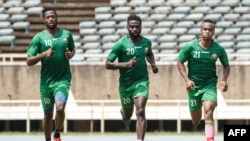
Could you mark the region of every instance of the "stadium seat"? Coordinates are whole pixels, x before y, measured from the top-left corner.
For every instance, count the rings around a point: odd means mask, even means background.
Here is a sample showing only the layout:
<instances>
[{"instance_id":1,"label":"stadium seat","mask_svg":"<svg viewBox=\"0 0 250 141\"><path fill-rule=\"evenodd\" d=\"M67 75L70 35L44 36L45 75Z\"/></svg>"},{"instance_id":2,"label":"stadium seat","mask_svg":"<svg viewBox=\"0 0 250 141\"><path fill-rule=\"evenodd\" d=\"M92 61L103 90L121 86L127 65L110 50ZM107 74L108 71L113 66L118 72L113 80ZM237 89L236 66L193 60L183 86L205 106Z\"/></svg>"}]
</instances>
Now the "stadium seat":
<instances>
[{"instance_id":1,"label":"stadium seat","mask_svg":"<svg viewBox=\"0 0 250 141\"><path fill-rule=\"evenodd\" d=\"M154 13L150 15L149 18L150 20L157 21L161 21L165 19L166 18L166 14L156 13Z\"/></svg>"},{"instance_id":2,"label":"stadium seat","mask_svg":"<svg viewBox=\"0 0 250 141\"><path fill-rule=\"evenodd\" d=\"M18 22L14 22L12 26L13 26L14 29L24 29L26 33L28 33L30 29L30 22L26 21L16 21Z\"/></svg>"},{"instance_id":3,"label":"stadium seat","mask_svg":"<svg viewBox=\"0 0 250 141\"><path fill-rule=\"evenodd\" d=\"M43 7L39 6L31 6L33 7L29 7L26 11L27 14L30 15L40 15L40 18L42 18L42 13Z\"/></svg>"},{"instance_id":4,"label":"stadium seat","mask_svg":"<svg viewBox=\"0 0 250 141\"><path fill-rule=\"evenodd\" d=\"M25 3L24 1L22 5L25 7L35 7L40 5L41 4L41 0L25 0Z\"/></svg>"},{"instance_id":5,"label":"stadium seat","mask_svg":"<svg viewBox=\"0 0 250 141\"><path fill-rule=\"evenodd\" d=\"M247 41L242 41L237 43L236 46L236 48L248 48L249 50L250 40L245 40Z\"/></svg>"},{"instance_id":6,"label":"stadium seat","mask_svg":"<svg viewBox=\"0 0 250 141\"><path fill-rule=\"evenodd\" d=\"M226 40L222 41L217 40L220 45L225 48L235 48L235 44L234 41L224 41Z\"/></svg>"},{"instance_id":7,"label":"stadium seat","mask_svg":"<svg viewBox=\"0 0 250 141\"><path fill-rule=\"evenodd\" d=\"M154 27L156 24L156 22L154 21L143 21L142 23L142 27Z\"/></svg>"},{"instance_id":8,"label":"stadium seat","mask_svg":"<svg viewBox=\"0 0 250 141\"><path fill-rule=\"evenodd\" d=\"M240 2L240 0L224 0L219 4L223 6L228 6L233 7L238 6Z\"/></svg>"},{"instance_id":9,"label":"stadium seat","mask_svg":"<svg viewBox=\"0 0 250 141\"><path fill-rule=\"evenodd\" d=\"M177 22L174 26L175 27L185 27L189 28L195 26L195 25L194 21L181 21Z\"/></svg>"},{"instance_id":10,"label":"stadium seat","mask_svg":"<svg viewBox=\"0 0 250 141\"><path fill-rule=\"evenodd\" d=\"M221 20L222 14L220 13L210 13L204 16L206 17L203 18L207 19L210 19L216 21L217 21Z\"/></svg>"},{"instance_id":11,"label":"stadium seat","mask_svg":"<svg viewBox=\"0 0 250 141\"><path fill-rule=\"evenodd\" d=\"M177 48L177 43L174 41L170 42L170 41L166 42L161 42L158 47L160 49L166 49L171 48L169 49Z\"/></svg>"},{"instance_id":12,"label":"stadium seat","mask_svg":"<svg viewBox=\"0 0 250 141\"><path fill-rule=\"evenodd\" d=\"M127 4L127 0L110 0L110 5L113 6L123 6Z\"/></svg>"},{"instance_id":13,"label":"stadium seat","mask_svg":"<svg viewBox=\"0 0 250 141\"><path fill-rule=\"evenodd\" d=\"M83 40L82 38L82 42L85 42L83 43L88 42L96 42L100 40L101 39L100 35L84 35Z\"/></svg>"},{"instance_id":14,"label":"stadium seat","mask_svg":"<svg viewBox=\"0 0 250 141\"><path fill-rule=\"evenodd\" d=\"M237 34L236 40L237 42L242 41L250 41L250 36L246 34L239 34L238 36Z\"/></svg>"},{"instance_id":15,"label":"stadium seat","mask_svg":"<svg viewBox=\"0 0 250 141\"><path fill-rule=\"evenodd\" d=\"M205 0L204 3L206 6L215 7L219 5L220 5L221 1L222 0Z\"/></svg>"},{"instance_id":16,"label":"stadium seat","mask_svg":"<svg viewBox=\"0 0 250 141\"><path fill-rule=\"evenodd\" d=\"M180 34L184 34L189 30L187 28L183 27L178 28L177 26L177 28L173 28L170 32L171 34L182 35Z\"/></svg>"},{"instance_id":17,"label":"stadium seat","mask_svg":"<svg viewBox=\"0 0 250 141\"><path fill-rule=\"evenodd\" d=\"M186 15L187 14L181 13L170 13L172 14L168 15L167 19L170 20L175 20L175 21L179 20L183 20Z\"/></svg>"},{"instance_id":18,"label":"stadium seat","mask_svg":"<svg viewBox=\"0 0 250 141\"><path fill-rule=\"evenodd\" d=\"M115 7L113 11L115 14L122 13L128 13L132 12L131 9L132 11L132 7L128 6L121 6L119 7Z\"/></svg>"},{"instance_id":19,"label":"stadium seat","mask_svg":"<svg viewBox=\"0 0 250 141\"><path fill-rule=\"evenodd\" d=\"M112 8L108 6L103 6L101 7L96 7L95 9L95 13L102 13L102 14L111 12Z\"/></svg>"},{"instance_id":20,"label":"stadium seat","mask_svg":"<svg viewBox=\"0 0 250 141\"><path fill-rule=\"evenodd\" d=\"M163 35L168 33L169 32L169 28L161 27L157 27L152 29L152 34Z\"/></svg>"},{"instance_id":21,"label":"stadium seat","mask_svg":"<svg viewBox=\"0 0 250 141\"><path fill-rule=\"evenodd\" d=\"M204 0L185 0L185 5L191 6L192 7L196 7L202 5L203 1Z\"/></svg>"},{"instance_id":22,"label":"stadium seat","mask_svg":"<svg viewBox=\"0 0 250 141\"><path fill-rule=\"evenodd\" d=\"M120 35L121 36L129 34L128 33L128 32L127 28L117 28L117 29L116 33Z\"/></svg>"},{"instance_id":23,"label":"stadium seat","mask_svg":"<svg viewBox=\"0 0 250 141\"><path fill-rule=\"evenodd\" d=\"M185 18L185 20L194 21L200 21L204 18L204 14L202 13L192 13L188 14Z\"/></svg>"},{"instance_id":24,"label":"stadium seat","mask_svg":"<svg viewBox=\"0 0 250 141\"><path fill-rule=\"evenodd\" d=\"M147 35L143 35L143 36L152 41L157 41L158 37L158 35L154 34L145 34Z\"/></svg>"},{"instance_id":25,"label":"stadium seat","mask_svg":"<svg viewBox=\"0 0 250 141\"><path fill-rule=\"evenodd\" d=\"M250 6L250 1L248 0L242 0L241 2L242 6Z\"/></svg>"},{"instance_id":26,"label":"stadium seat","mask_svg":"<svg viewBox=\"0 0 250 141\"><path fill-rule=\"evenodd\" d=\"M141 33L142 35L151 33L151 30L153 34L152 28L148 27L144 27L141 29Z\"/></svg>"},{"instance_id":27,"label":"stadium seat","mask_svg":"<svg viewBox=\"0 0 250 141\"><path fill-rule=\"evenodd\" d=\"M200 6L196 7L192 10L191 9L190 13L201 13L205 14L211 12L211 7L207 6Z\"/></svg>"},{"instance_id":28,"label":"stadium seat","mask_svg":"<svg viewBox=\"0 0 250 141\"><path fill-rule=\"evenodd\" d=\"M225 14L223 18L224 20L229 21L238 21L240 19L241 15L237 13L227 13L229 14Z\"/></svg>"},{"instance_id":29,"label":"stadium seat","mask_svg":"<svg viewBox=\"0 0 250 141\"><path fill-rule=\"evenodd\" d=\"M157 25L156 23L156 27L164 27L171 28L175 23L175 21L159 21Z\"/></svg>"},{"instance_id":30,"label":"stadium seat","mask_svg":"<svg viewBox=\"0 0 250 141\"><path fill-rule=\"evenodd\" d=\"M102 35L110 34L114 34L116 29L114 28L101 28L97 33L97 34Z\"/></svg>"},{"instance_id":31,"label":"stadium seat","mask_svg":"<svg viewBox=\"0 0 250 141\"><path fill-rule=\"evenodd\" d=\"M250 20L250 14L248 13L249 14L244 14L241 16L241 20Z\"/></svg>"},{"instance_id":32,"label":"stadium seat","mask_svg":"<svg viewBox=\"0 0 250 141\"><path fill-rule=\"evenodd\" d=\"M170 6L161 5L156 7L155 7L153 11L155 13L168 14L172 12L172 7Z\"/></svg>"},{"instance_id":33,"label":"stadium seat","mask_svg":"<svg viewBox=\"0 0 250 141\"><path fill-rule=\"evenodd\" d=\"M10 7L6 12L9 14L20 14L24 13L25 10L24 7Z\"/></svg>"},{"instance_id":34,"label":"stadium seat","mask_svg":"<svg viewBox=\"0 0 250 141\"><path fill-rule=\"evenodd\" d=\"M242 28L246 27L250 27L250 22L248 21L236 21L236 23L232 26L234 27L238 27Z\"/></svg>"},{"instance_id":35,"label":"stadium seat","mask_svg":"<svg viewBox=\"0 0 250 141\"><path fill-rule=\"evenodd\" d=\"M160 57L160 61L176 61L177 57L178 56L172 56L178 53L179 52L175 49L162 49L161 52L161 54L166 54L166 56L162 57Z\"/></svg>"},{"instance_id":36,"label":"stadium seat","mask_svg":"<svg viewBox=\"0 0 250 141\"><path fill-rule=\"evenodd\" d=\"M180 35L178 39L179 42L187 42L192 40L196 38L196 36L194 35Z\"/></svg>"},{"instance_id":37,"label":"stadium seat","mask_svg":"<svg viewBox=\"0 0 250 141\"><path fill-rule=\"evenodd\" d=\"M102 49L87 49L85 52L85 54L99 54L103 53ZM86 61L91 61L98 62L102 61L103 58L101 57L93 56L93 55L90 57L86 57Z\"/></svg>"},{"instance_id":38,"label":"stadium seat","mask_svg":"<svg viewBox=\"0 0 250 141\"><path fill-rule=\"evenodd\" d=\"M174 7L182 5L184 2L184 0L168 0L167 3L169 5Z\"/></svg>"},{"instance_id":39,"label":"stadium seat","mask_svg":"<svg viewBox=\"0 0 250 141\"><path fill-rule=\"evenodd\" d=\"M3 14L5 13L1 14L0 15L0 19L1 23L3 21L8 21L10 17L10 15L8 14Z\"/></svg>"},{"instance_id":40,"label":"stadium seat","mask_svg":"<svg viewBox=\"0 0 250 141\"><path fill-rule=\"evenodd\" d=\"M101 46L100 42L87 42L85 43L84 43L82 47L84 48L82 49L96 49L101 48Z\"/></svg>"},{"instance_id":41,"label":"stadium seat","mask_svg":"<svg viewBox=\"0 0 250 141\"><path fill-rule=\"evenodd\" d=\"M128 13L122 13L118 14L115 14L113 17L113 19L119 21L123 20L127 20L127 19L129 15Z\"/></svg>"},{"instance_id":42,"label":"stadium seat","mask_svg":"<svg viewBox=\"0 0 250 141\"><path fill-rule=\"evenodd\" d=\"M130 2L128 4L131 6L135 7L143 5L148 1L144 0L130 0Z\"/></svg>"},{"instance_id":43,"label":"stadium seat","mask_svg":"<svg viewBox=\"0 0 250 141\"><path fill-rule=\"evenodd\" d=\"M233 23L234 25L233 21L219 21L216 23L216 27L220 27L227 28L232 27Z\"/></svg>"},{"instance_id":44,"label":"stadium seat","mask_svg":"<svg viewBox=\"0 0 250 141\"><path fill-rule=\"evenodd\" d=\"M99 28L112 28L116 27L116 21L101 21L99 24Z\"/></svg>"},{"instance_id":45,"label":"stadium seat","mask_svg":"<svg viewBox=\"0 0 250 141\"><path fill-rule=\"evenodd\" d=\"M9 0L5 2L1 5L4 7L10 7L21 6L22 2L22 0Z\"/></svg>"},{"instance_id":46,"label":"stadium seat","mask_svg":"<svg viewBox=\"0 0 250 141\"><path fill-rule=\"evenodd\" d=\"M112 14L108 13L103 13L105 14L101 13L96 13L95 15L95 19L100 21L103 20L110 20L112 18Z\"/></svg>"},{"instance_id":47,"label":"stadium seat","mask_svg":"<svg viewBox=\"0 0 250 141\"><path fill-rule=\"evenodd\" d=\"M175 13L186 13L184 14L190 13L188 12L192 9L191 8L190 6L177 6L179 7L175 7L173 11Z\"/></svg>"},{"instance_id":48,"label":"stadium seat","mask_svg":"<svg viewBox=\"0 0 250 141\"><path fill-rule=\"evenodd\" d=\"M227 34L223 35L217 35L219 36L215 39L220 42L221 41L233 41L235 37L234 35L230 34Z\"/></svg>"},{"instance_id":49,"label":"stadium seat","mask_svg":"<svg viewBox=\"0 0 250 141\"><path fill-rule=\"evenodd\" d=\"M226 28L224 31L225 34L231 34L236 35L240 33L241 32L241 28L235 28L237 27L233 28Z\"/></svg>"},{"instance_id":50,"label":"stadium seat","mask_svg":"<svg viewBox=\"0 0 250 141\"><path fill-rule=\"evenodd\" d=\"M1 21L0 28L7 28L11 27L11 25L10 21ZM1 13L0 15L1 17Z\"/></svg>"},{"instance_id":51,"label":"stadium seat","mask_svg":"<svg viewBox=\"0 0 250 141\"><path fill-rule=\"evenodd\" d=\"M80 34L82 35L95 34L97 33L97 28L80 28Z\"/></svg>"},{"instance_id":52,"label":"stadium seat","mask_svg":"<svg viewBox=\"0 0 250 141\"><path fill-rule=\"evenodd\" d=\"M186 33L190 34L199 35L200 33L200 27L196 27L192 28L189 28L188 32Z\"/></svg>"},{"instance_id":53,"label":"stadium seat","mask_svg":"<svg viewBox=\"0 0 250 141\"><path fill-rule=\"evenodd\" d=\"M150 6L141 6L139 7L135 7L134 9L134 13L150 13L152 9Z\"/></svg>"},{"instance_id":54,"label":"stadium seat","mask_svg":"<svg viewBox=\"0 0 250 141\"><path fill-rule=\"evenodd\" d=\"M222 13L220 14L230 13L231 9L231 7L227 6L218 6L213 9L213 13Z\"/></svg>"},{"instance_id":55,"label":"stadium seat","mask_svg":"<svg viewBox=\"0 0 250 141\"><path fill-rule=\"evenodd\" d=\"M250 36L250 27L245 27L247 28L243 28L241 33L244 34L249 34Z\"/></svg>"},{"instance_id":56,"label":"stadium seat","mask_svg":"<svg viewBox=\"0 0 250 141\"><path fill-rule=\"evenodd\" d=\"M109 50L110 49L114 46L115 42L106 42L105 44L104 42L101 48L105 50Z\"/></svg>"},{"instance_id":57,"label":"stadium seat","mask_svg":"<svg viewBox=\"0 0 250 141\"><path fill-rule=\"evenodd\" d=\"M166 0L148 0L148 5L152 6L156 6L163 5L165 1Z\"/></svg>"},{"instance_id":58,"label":"stadium seat","mask_svg":"<svg viewBox=\"0 0 250 141\"><path fill-rule=\"evenodd\" d=\"M0 27L0 36L5 35L12 35L14 31L12 28L5 28L1 29Z\"/></svg>"},{"instance_id":59,"label":"stadium seat","mask_svg":"<svg viewBox=\"0 0 250 141\"><path fill-rule=\"evenodd\" d=\"M105 35L102 37L102 41L105 42L114 42L118 41L118 40L120 37L120 35Z\"/></svg>"},{"instance_id":60,"label":"stadium seat","mask_svg":"<svg viewBox=\"0 0 250 141\"><path fill-rule=\"evenodd\" d=\"M79 23L79 27L80 29L83 28L96 27L96 22L94 21L83 21Z\"/></svg>"},{"instance_id":61,"label":"stadium seat","mask_svg":"<svg viewBox=\"0 0 250 141\"><path fill-rule=\"evenodd\" d=\"M165 34L161 36L160 35L157 41L159 42L163 42L170 41L172 42L177 40L177 35L175 34Z\"/></svg>"},{"instance_id":62,"label":"stadium seat","mask_svg":"<svg viewBox=\"0 0 250 141\"><path fill-rule=\"evenodd\" d=\"M10 43L10 46L13 47L15 46L15 39L16 39L15 35L4 35L0 36L0 43Z\"/></svg>"},{"instance_id":63,"label":"stadium seat","mask_svg":"<svg viewBox=\"0 0 250 141\"><path fill-rule=\"evenodd\" d=\"M25 20L29 17L28 16L27 14L12 14L10 18L10 19L13 23L14 20L15 22L18 21L27 21Z\"/></svg>"},{"instance_id":64,"label":"stadium seat","mask_svg":"<svg viewBox=\"0 0 250 141\"><path fill-rule=\"evenodd\" d=\"M244 6L245 7L241 6L237 6L239 7L235 7L233 10L234 13L245 14L250 12L250 7Z\"/></svg>"}]
</instances>

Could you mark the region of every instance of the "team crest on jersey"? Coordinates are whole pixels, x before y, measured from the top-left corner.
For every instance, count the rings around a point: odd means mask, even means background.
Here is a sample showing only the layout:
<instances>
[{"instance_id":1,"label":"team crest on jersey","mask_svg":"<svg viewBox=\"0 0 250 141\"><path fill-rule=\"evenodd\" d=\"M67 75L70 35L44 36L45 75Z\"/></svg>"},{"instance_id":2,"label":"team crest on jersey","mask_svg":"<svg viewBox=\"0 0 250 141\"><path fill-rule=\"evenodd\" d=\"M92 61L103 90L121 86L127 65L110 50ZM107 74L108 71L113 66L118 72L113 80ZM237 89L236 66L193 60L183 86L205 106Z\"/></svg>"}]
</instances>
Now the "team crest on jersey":
<instances>
[{"instance_id":1,"label":"team crest on jersey","mask_svg":"<svg viewBox=\"0 0 250 141\"><path fill-rule=\"evenodd\" d=\"M67 43L68 41L68 40L65 36L63 39L64 43Z\"/></svg>"},{"instance_id":2,"label":"team crest on jersey","mask_svg":"<svg viewBox=\"0 0 250 141\"><path fill-rule=\"evenodd\" d=\"M210 56L214 59L217 59L217 54L213 54Z\"/></svg>"},{"instance_id":3,"label":"team crest on jersey","mask_svg":"<svg viewBox=\"0 0 250 141\"><path fill-rule=\"evenodd\" d=\"M148 53L148 47L145 47L144 51L146 52L144 53Z\"/></svg>"}]
</instances>

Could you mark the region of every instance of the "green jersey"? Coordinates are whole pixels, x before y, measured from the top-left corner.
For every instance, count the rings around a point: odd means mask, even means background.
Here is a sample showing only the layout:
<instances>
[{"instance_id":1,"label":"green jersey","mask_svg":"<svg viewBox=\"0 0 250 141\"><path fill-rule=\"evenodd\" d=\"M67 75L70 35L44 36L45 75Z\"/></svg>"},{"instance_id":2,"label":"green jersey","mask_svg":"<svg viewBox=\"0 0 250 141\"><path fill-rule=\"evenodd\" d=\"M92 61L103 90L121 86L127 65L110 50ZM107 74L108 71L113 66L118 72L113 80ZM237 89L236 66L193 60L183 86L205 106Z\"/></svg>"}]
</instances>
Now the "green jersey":
<instances>
[{"instance_id":1,"label":"green jersey","mask_svg":"<svg viewBox=\"0 0 250 141\"><path fill-rule=\"evenodd\" d=\"M108 56L108 59L113 62L114 61L118 58L118 62L127 62L131 59L135 57L136 59L136 63L135 67L131 68L123 68L119 69L120 75L119 81L120 85L120 89L125 88L132 86L137 83L143 81L148 81L148 73L146 59L145 60L146 55L152 53L151 42L149 39L142 37L142 41L138 44L135 45L130 39L128 35L126 35L116 42L112 49L112 50Z\"/></svg>"},{"instance_id":2,"label":"green jersey","mask_svg":"<svg viewBox=\"0 0 250 141\"><path fill-rule=\"evenodd\" d=\"M198 39L195 39L188 43L187 43L181 51L178 57L178 60L183 63L187 61L188 61L188 76L190 80L194 81L196 89L197 88L199 88L209 83L213 83L215 84L217 83L216 64L218 57L221 63L224 67L229 65L228 58L227 54L224 48L217 43L213 41L212 45L207 49L204 48L199 45Z\"/></svg>"},{"instance_id":3,"label":"green jersey","mask_svg":"<svg viewBox=\"0 0 250 141\"><path fill-rule=\"evenodd\" d=\"M65 81L71 81L71 73L70 69L69 60L65 58L65 52L67 47L71 51L75 48L74 43L72 35L70 31L62 29L59 29L58 34L58 35L54 36L50 34L49 34L44 30L34 36L31 42L27 51L27 55L30 56L35 56L49 49L49 48L53 48L54 52L53 56L51 57L46 57L42 58L41 63L41 74L40 78L41 84L54 84L55 82L67 80Z\"/></svg>"}]
</instances>

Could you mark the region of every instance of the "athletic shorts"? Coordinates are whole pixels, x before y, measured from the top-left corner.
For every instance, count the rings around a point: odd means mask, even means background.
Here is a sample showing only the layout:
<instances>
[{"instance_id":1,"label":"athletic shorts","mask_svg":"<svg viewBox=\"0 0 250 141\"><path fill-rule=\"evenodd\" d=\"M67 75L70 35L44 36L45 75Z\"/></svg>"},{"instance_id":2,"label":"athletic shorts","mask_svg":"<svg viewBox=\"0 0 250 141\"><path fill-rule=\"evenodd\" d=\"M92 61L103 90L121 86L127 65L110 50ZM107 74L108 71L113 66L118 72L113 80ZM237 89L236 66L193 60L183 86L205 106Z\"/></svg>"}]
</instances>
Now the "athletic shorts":
<instances>
[{"instance_id":1,"label":"athletic shorts","mask_svg":"<svg viewBox=\"0 0 250 141\"><path fill-rule=\"evenodd\" d=\"M61 81L51 85L41 85L40 88L40 96L43 109L45 113L49 113L53 112L54 107L54 103L58 101L61 101L66 102L68 97L68 93L70 85L70 82L66 81Z\"/></svg>"},{"instance_id":2,"label":"athletic shorts","mask_svg":"<svg viewBox=\"0 0 250 141\"><path fill-rule=\"evenodd\" d=\"M120 90L119 91L120 98L121 104L123 109L126 109L133 108L134 104L133 99L137 97L142 96L148 98L149 90L149 81L143 81L141 82L140 82L126 89Z\"/></svg>"},{"instance_id":3,"label":"athletic shorts","mask_svg":"<svg viewBox=\"0 0 250 141\"><path fill-rule=\"evenodd\" d=\"M202 106L202 101L211 101L217 103L217 89L216 85L212 84L209 84L200 89L191 91L188 91L188 99L189 107L190 111L195 111L199 110Z\"/></svg>"}]
</instances>

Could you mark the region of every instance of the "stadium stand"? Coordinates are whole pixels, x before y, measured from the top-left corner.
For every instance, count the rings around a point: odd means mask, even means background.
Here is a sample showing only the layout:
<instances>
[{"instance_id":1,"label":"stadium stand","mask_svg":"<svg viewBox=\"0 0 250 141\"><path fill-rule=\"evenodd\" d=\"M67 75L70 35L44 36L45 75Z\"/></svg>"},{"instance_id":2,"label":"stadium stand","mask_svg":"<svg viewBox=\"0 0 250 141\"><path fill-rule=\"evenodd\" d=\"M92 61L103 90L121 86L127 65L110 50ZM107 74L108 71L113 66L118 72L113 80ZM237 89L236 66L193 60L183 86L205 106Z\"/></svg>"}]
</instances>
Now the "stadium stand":
<instances>
[{"instance_id":1,"label":"stadium stand","mask_svg":"<svg viewBox=\"0 0 250 141\"><path fill-rule=\"evenodd\" d=\"M248 40L250 23L249 21L250 17L250 2L247 0L97 0L93 1L87 0L82 1L78 0L7 0L0 1L1 7L0 9L1 13L0 19L2 24L0 28L8 27L13 29L13 32L8 35L12 35L16 38L7 38L10 40L7 43L1 42L0 47L1 52L6 53L10 53L17 52L21 53L25 52L29 42L34 34L42 29L43 25L41 19L41 11L43 6L54 6L57 10L60 16L59 21L61 27L71 30L75 36L79 37L76 41L77 48L83 48L84 52L79 52L79 54L84 54L87 49L84 48L88 42L93 42L98 41L102 50L101 54L112 47L113 43L120 37L127 34L126 24L126 19L129 14L135 13L142 17L143 21L143 25L142 34L149 37L152 41L155 48L157 50L157 46L160 47L163 41L172 43L174 41L176 42L177 52L182 48L186 41L195 37L200 33L199 28L201 21L205 18L209 18L216 21L217 23L216 33L214 39L225 46L225 48L232 48L236 49L245 45L237 43L243 40ZM178 40L172 40L171 42L166 39L160 38L166 34L173 36ZM11 30L1 30L1 34L7 32ZM17 46L11 49L9 46ZM162 54L158 50L156 54ZM70 13L66 11L70 9ZM182 34L188 34L185 36Z\"/></svg>"}]
</instances>

